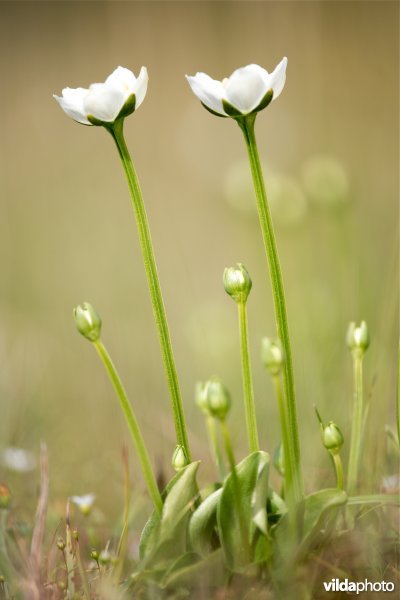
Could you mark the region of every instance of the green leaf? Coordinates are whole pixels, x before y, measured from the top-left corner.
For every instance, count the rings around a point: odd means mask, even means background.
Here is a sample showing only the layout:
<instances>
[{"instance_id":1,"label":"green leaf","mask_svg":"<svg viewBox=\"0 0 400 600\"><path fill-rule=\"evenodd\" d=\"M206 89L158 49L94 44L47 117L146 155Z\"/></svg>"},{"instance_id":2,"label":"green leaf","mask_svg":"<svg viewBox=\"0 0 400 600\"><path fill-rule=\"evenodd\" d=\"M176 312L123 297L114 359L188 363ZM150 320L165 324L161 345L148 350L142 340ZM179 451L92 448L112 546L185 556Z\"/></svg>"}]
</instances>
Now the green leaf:
<instances>
[{"instance_id":1,"label":"green leaf","mask_svg":"<svg viewBox=\"0 0 400 600\"><path fill-rule=\"evenodd\" d=\"M217 507L217 516L218 530L226 562L229 568L233 570L240 570L252 561L254 550L251 543L255 541L255 533L261 526L265 528L266 518L266 506L265 485L267 487L269 458L268 454L260 451L251 454L238 464L235 469L225 480L221 497ZM261 503L265 496L265 506L263 510Z\"/></svg>"},{"instance_id":2,"label":"green leaf","mask_svg":"<svg viewBox=\"0 0 400 600\"><path fill-rule=\"evenodd\" d=\"M369 495L353 496L348 499L348 505L359 505L378 504L400 506L400 498L398 494L371 494Z\"/></svg>"},{"instance_id":3,"label":"green leaf","mask_svg":"<svg viewBox=\"0 0 400 600\"><path fill-rule=\"evenodd\" d=\"M265 461L260 461L258 469L256 482L252 497L252 504L253 522L256 527L252 529L255 535L257 528L267 535L268 531L267 510L266 510L269 491L269 458L268 455Z\"/></svg>"},{"instance_id":4,"label":"green leaf","mask_svg":"<svg viewBox=\"0 0 400 600\"><path fill-rule=\"evenodd\" d=\"M221 548L210 554L206 557L191 564L189 563L193 558L193 554L189 554L184 556L175 563L166 576L162 583L162 587L169 589L175 589L179 586L186 586L190 589L191 588L207 590L224 585L226 582L227 576Z\"/></svg>"},{"instance_id":5,"label":"green leaf","mask_svg":"<svg viewBox=\"0 0 400 600\"><path fill-rule=\"evenodd\" d=\"M142 560L150 561L173 558L186 550L187 542L187 523L190 510L198 493L196 478L199 462L193 462L179 472L168 484L163 494L165 498L161 517L154 511L147 522L142 533L139 546L139 555Z\"/></svg>"},{"instance_id":6,"label":"green leaf","mask_svg":"<svg viewBox=\"0 0 400 600\"><path fill-rule=\"evenodd\" d=\"M222 487L208 496L200 505L192 515L189 524L189 536L192 548L196 552L201 556L207 556L212 550L212 539L217 521L217 507L222 494Z\"/></svg>"},{"instance_id":7,"label":"green leaf","mask_svg":"<svg viewBox=\"0 0 400 600\"><path fill-rule=\"evenodd\" d=\"M268 519L271 524L277 523L287 512L287 506L284 500L272 489L270 488L267 503L267 507Z\"/></svg>"},{"instance_id":8,"label":"green leaf","mask_svg":"<svg viewBox=\"0 0 400 600\"><path fill-rule=\"evenodd\" d=\"M345 492L336 488L331 489L324 489L310 495L305 498L303 529L303 539L300 551L304 552L317 540L324 529L329 529L334 523L339 509L347 503L348 498Z\"/></svg>"}]
</instances>

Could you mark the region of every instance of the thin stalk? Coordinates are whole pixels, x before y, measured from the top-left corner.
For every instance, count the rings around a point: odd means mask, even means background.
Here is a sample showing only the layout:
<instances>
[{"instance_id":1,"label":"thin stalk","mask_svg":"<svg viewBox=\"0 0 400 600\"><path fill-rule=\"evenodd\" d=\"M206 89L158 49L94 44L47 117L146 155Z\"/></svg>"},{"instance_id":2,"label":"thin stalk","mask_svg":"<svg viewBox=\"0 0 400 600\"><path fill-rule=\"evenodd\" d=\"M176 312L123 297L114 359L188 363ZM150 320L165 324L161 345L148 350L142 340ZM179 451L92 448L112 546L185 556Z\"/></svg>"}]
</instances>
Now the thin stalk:
<instances>
[{"instance_id":1,"label":"thin stalk","mask_svg":"<svg viewBox=\"0 0 400 600\"><path fill-rule=\"evenodd\" d=\"M134 444L137 452L144 477L151 498L158 514L161 514L163 503L161 497L152 468L150 460L137 420L119 375L105 347L100 340L93 342L104 365L117 395Z\"/></svg>"},{"instance_id":2,"label":"thin stalk","mask_svg":"<svg viewBox=\"0 0 400 600\"><path fill-rule=\"evenodd\" d=\"M83 594L86 600L91 600L90 588L86 573L82 562L80 550L79 540L76 538L75 545L75 554L77 562L82 586L83 590Z\"/></svg>"},{"instance_id":3,"label":"thin stalk","mask_svg":"<svg viewBox=\"0 0 400 600\"><path fill-rule=\"evenodd\" d=\"M260 223L265 250L269 266L276 317L277 332L285 354L284 374L284 388L287 407L288 425L290 434L289 441L289 475L293 488L293 498L296 503L301 501L303 496L303 483L301 469L300 450L294 384L292 358L283 281L271 216L268 204L264 181L258 152L254 129L255 115L249 115L237 121L243 132L247 148L256 196Z\"/></svg>"},{"instance_id":4,"label":"thin stalk","mask_svg":"<svg viewBox=\"0 0 400 600\"><path fill-rule=\"evenodd\" d=\"M191 456L188 441L178 379L163 300L156 264L147 216L137 175L126 144L123 133L123 120L117 120L109 130L116 144L126 176L136 219L139 237L155 320L161 345L162 355L170 393L177 441L178 444L183 446L186 455L190 462Z\"/></svg>"},{"instance_id":5,"label":"thin stalk","mask_svg":"<svg viewBox=\"0 0 400 600\"><path fill-rule=\"evenodd\" d=\"M122 456L124 479L124 501L123 520L123 524L121 533L117 548L117 553L118 561L114 570L113 575L114 581L118 583L122 573L126 556L129 521L129 513L131 496L130 491L129 461L128 450L124 444L122 450Z\"/></svg>"},{"instance_id":6,"label":"thin stalk","mask_svg":"<svg viewBox=\"0 0 400 600\"><path fill-rule=\"evenodd\" d=\"M8 554L7 550L6 537L8 514L9 511L6 509L0 509L0 574L4 577L7 584L11 586L12 579L14 574L13 570Z\"/></svg>"},{"instance_id":7,"label":"thin stalk","mask_svg":"<svg viewBox=\"0 0 400 600\"><path fill-rule=\"evenodd\" d=\"M398 356L397 374L396 391L396 414L397 434L399 448L400 446L400 341L399 339Z\"/></svg>"},{"instance_id":8,"label":"thin stalk","mask_svg":"<svg viewBox=\"0 0 400 600\"><path fill-rule=\"evenodd\" d=\"M225 479L226 472L222 454L218 438L215 420L212 416L207 416L206 420L209 437L211 445L215 460L221 480Z\"/></svg>"},{"instance_id":9,"label":"thin stalk","mask_svg":"<svg viewBox=\"0 0 400 600\"><path fill-rule=\"evenodd\" d=\"M357 486L360 458L361 454L362 436L363 406L363 377L362 368L363 356L357 352L353 352L354 387L353 414L351 435L350 450L348 468L348 493L353 495Z\"/></svg>"},{"instance_id":10,"label":"thin stalk","mask_svg":"<svg viewBox=\"0 0 400 600\"><path fill-rule=\"evenodd\" d=\"M337 486L339 490L344 490L344 478L343 465L339 453L331 453L333 460L335 468L336 475L337 481Z\"/></svg>"},{"instance_id":11,"label":"thin stalk","mask_svg":"<svg viewBox=\"0 0 400 600\"><path fill-rule=\"evenodd\" d=\"M236 465L231 439L228 428L226 424L225 420L221 420L220 423L223 441L230 469L232 473L235 472L237 478L235 463Z\"/></svg>"},{"instance_id":12,"label":"thin stalk","mask_svg":"<svg viewBox=\"0 0 400 600\"><path fill-rule=\"evenodd\" d=\"M278 402L281 426L281 431L284 460L284 468L285 472L284 477L285 498L288 494L288 491L292 490L292 483L290 479L291 473L289 462L290 451L289 440L289 432L283 393L280 376L279 374L272 377Z\"/></svg>"},{"instance_id":13,"label":"thin stalk","mask_svg":"<svg viewBox=\"0 0 400 600\"><path fill-rule=\"evenodd\" d=\"M250 452L254 452L259 451L259 444L255 408L254 397L251 373L248 338L248 332L247 311L245 302L238 302L238 313L240 337L241 359L242 367L243 389L245 405L245 410L248 440Z\"/></svg>"}]
</instances>

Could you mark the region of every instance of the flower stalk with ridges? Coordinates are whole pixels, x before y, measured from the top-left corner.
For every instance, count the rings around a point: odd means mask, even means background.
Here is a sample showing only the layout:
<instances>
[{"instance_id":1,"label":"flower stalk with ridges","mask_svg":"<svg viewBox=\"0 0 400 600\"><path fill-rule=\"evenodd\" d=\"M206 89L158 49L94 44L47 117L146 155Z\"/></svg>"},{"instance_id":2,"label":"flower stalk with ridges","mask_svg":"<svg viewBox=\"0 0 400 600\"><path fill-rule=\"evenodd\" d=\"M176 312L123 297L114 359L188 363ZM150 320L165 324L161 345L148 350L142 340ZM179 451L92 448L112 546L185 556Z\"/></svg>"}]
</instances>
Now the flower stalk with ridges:
<instances>
[{"instance_id":1,"label":"flower stalk with ridges","mask_svg":"<svg viewBox=\"0 0 400 600\"><path fill-rule=\"evenodd\" d=\"M299 441L292 358L283 281L270 211L268 204L263 176L257 146L254 129L256 115L252 114L244 117L238 118L237 121L243 133L248 153L257 202L258 212L264 245L268 261L272 286L278 336L281 342L285 358L283 369L283 377L287 411L288 425L290 434L289 441L289 455L288 466L291 472L286 474L292 483L291 494L295 503L300 502L303 496L303 485L301 471Z\"/></svg>"},{"instance_id":2,"label":"flower stalk with ridges","mask_svg":"<svg viewBox=\"0 0 400 600\"><path fill-rule=\"evenodd\" d=\"M182 404L177 372L174 359L167 320L162 295L147 216L138 179L123 134L123 120L118 120L108 129L116 144L124 169L130 192L137 225L145 269L149 287L154 316L159 336L164 364L168 382L176 433L177 443L183 447L186 456L190 462L191 458Z\"/></svg>"}]
</instances>

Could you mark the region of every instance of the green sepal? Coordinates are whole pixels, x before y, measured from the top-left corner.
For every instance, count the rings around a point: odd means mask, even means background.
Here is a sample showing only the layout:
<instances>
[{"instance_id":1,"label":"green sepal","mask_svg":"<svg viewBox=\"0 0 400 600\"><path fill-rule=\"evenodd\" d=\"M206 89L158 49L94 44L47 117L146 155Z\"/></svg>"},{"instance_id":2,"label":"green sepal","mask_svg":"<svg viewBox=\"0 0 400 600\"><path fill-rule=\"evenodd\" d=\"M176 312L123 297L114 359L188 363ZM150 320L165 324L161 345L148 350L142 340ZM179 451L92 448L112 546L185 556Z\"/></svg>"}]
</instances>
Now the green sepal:
<instances>
[{"instance_id":1,"label":"green sepal","mask_svg":"<svg viewBox=\"0 0 400 600\"><path fill-rule=\"evenodd\" d=\"M112 122L106 122L96 118L92 115L87 115L87 118L89 122L93 125L98 126L103 126L109 128L112 124Z\"/></svg>"},{"instance_id":2,"label":"green sepal","mask_svg":"<svg viewBox=\"0 0 400 600\"><path fill-rule=\"evenodd\" d=\"M209 112L215 116L221 117L223 118L227 118L227 115L222 114L215 111L208 107L205 103L201 102L202 106Z\"/></svg>"},{"instance_id":3,"label":"green sepal","mask_svg":"<svg viewBox=\"0 0 400 600\"><path fill-rule=\"evenodd\" d=\"M127 116L131 114L135 111L136 102L136 98L135 94L131 94L126 101L114 121L103 121L97 118L92 115L87 115L88 121L93 125L98 126L102 126L108 129L112 129L116 121L122 120Z\"/></svg>"},{"instance_id":4,"label":"green sepal","mask_svg":"<svg viewBox=\"0 0 400 600\"><path fill-rule=\"evenodd\" d=\"M222 102L223 108L227 114L229 116L233 118L242 117L244 116L243 113L233 106L227 101L223 99Z\"/></svg>"},{"instance_id":5,"label":"green sepal","mask_svg":"<svg viewBox=\"0 0 400 600\"><path fill-rule=\"evenodd\" d=\"M254 543L257 539L256 533L263 534L254 520L255 514L257 523L265 523L265 519L261 515L262 508L260 504L261 497L265 495L265 481L259 481L264 478L268 483L269 454L259 451L251 454L238 464L235 470L225 479L222 494L217 509L217 517L218 531L227 566L234 571L239 571L252 562L252 554L254 554Z\"/></svg>"},{"instance_id":6,"label":"green sepal","mask_svg":"<svg viewBox=\"0 0 400 600\"><path fill-rule=\"evenodd\" d=\"M175 476L168 484L162 495L164 502L161 516L154 511L148 520L142 532L139 547L139 555L141 560L147 563L165 560L169 560L187 550L187 528L190 511L198 494L198 488L196 480L197 472L200 462L191 463L179 472Z\"/></svg>"},{"instance_id":7,"label":"green sepal","mask_svg":"<svg viewBox=\"0 0 400 600\"><path fill-rule=\"evenodd\" d=\"M116 119L124 118L134 112L136 107L136 98L135 94L131 94L126 101L123 106Z\"/></svg>"},{"instance_id":8,"label":"green sepal","mask_svg":"<svg viewBox=\"0 0 400 600\"><path fill-rule=\"evenodd\" d=\"M262 110L268 106L269 105L273 98L273 90L271 89L266 92L266 93L256 108L251 111L251 113L256 113Z\"/></svg>"},{"instance_id":9,"label":"green sepal","mask_svg":"<svg viewBox=\"0 0 400 600\"><path fill-rule=\"evenodd\" d=\"M192 549L202 557L206 556L213 550L213 536L217 522L217 509L222 493L222 487L206 497L190 518L189 527L189 537Z\"/></svg>"}]
</instances>

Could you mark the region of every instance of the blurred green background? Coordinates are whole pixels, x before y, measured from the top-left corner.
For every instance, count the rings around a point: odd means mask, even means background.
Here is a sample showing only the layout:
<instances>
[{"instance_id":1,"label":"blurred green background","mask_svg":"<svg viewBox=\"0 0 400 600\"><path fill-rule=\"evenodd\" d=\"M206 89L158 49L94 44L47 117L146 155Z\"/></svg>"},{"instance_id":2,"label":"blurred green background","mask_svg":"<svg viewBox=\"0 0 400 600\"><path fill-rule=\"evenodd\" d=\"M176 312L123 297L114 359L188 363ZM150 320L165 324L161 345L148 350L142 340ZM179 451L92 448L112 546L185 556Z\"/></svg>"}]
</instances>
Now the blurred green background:
<instances>
[{"instance_id":1,"label":"blurred green background","mask_svg":"<svg viewBox=\"0 0 400 600\"><path fill-rule=\"evenodd\" d=\"M384 473L385 423L394 424L395 369L398 334L398 178L399 171L398 64L398 2L300 2L1 2L0 7L1 116L0 205L0 449L13 445L38 453L40 439L49 445L52 493L54 498L92 491L100 496L100 507L110 512L122 505L121 443L129 438L114 394L93 348L75 332L71 309L85 299L95 305L103 318L103 338L120 371L138 415L155 464L169 476L174 437L168 394L127 186L112 140L103 129L83 127L68 119L51 96L66 86L77 87L103 80L119 64L136 72L146 64L150 78L147 97L137 112L126 120L126 136L140 179L149 217L194 455L203 459L202 480L214 476L203 421L193 400L195 382L218 373L233 393L233 409L230 421L239 459L246 451L236 311L221 282L223 268L241 260L252 274L253 288L249 301L250 339L260 436L263 446L272 452L279 439L277 408L270 381L259 362L260 338L275 332L272 298L241 132L233 121L215 118L202 108L183 77L202 70L219 79L252 61L272 70L285 54L289 60L286 86L280 99L259 115L256 127L274 219L285 284L293 348L301 439L307 490L318 481L332 481L329 460L321 448L313 406L316 402L325 420L335 419L348 437L352 395L351 359L344 342L348 321L367 319L373 342L366 358L365 389L369 403L368 452L364 454L364 473L376 490ZM0 476L20 491L35 490L37 472L22 477L0 467ZM135 489L144 488L132 450L131 459Z\"/></svg>"}]
</instances>

